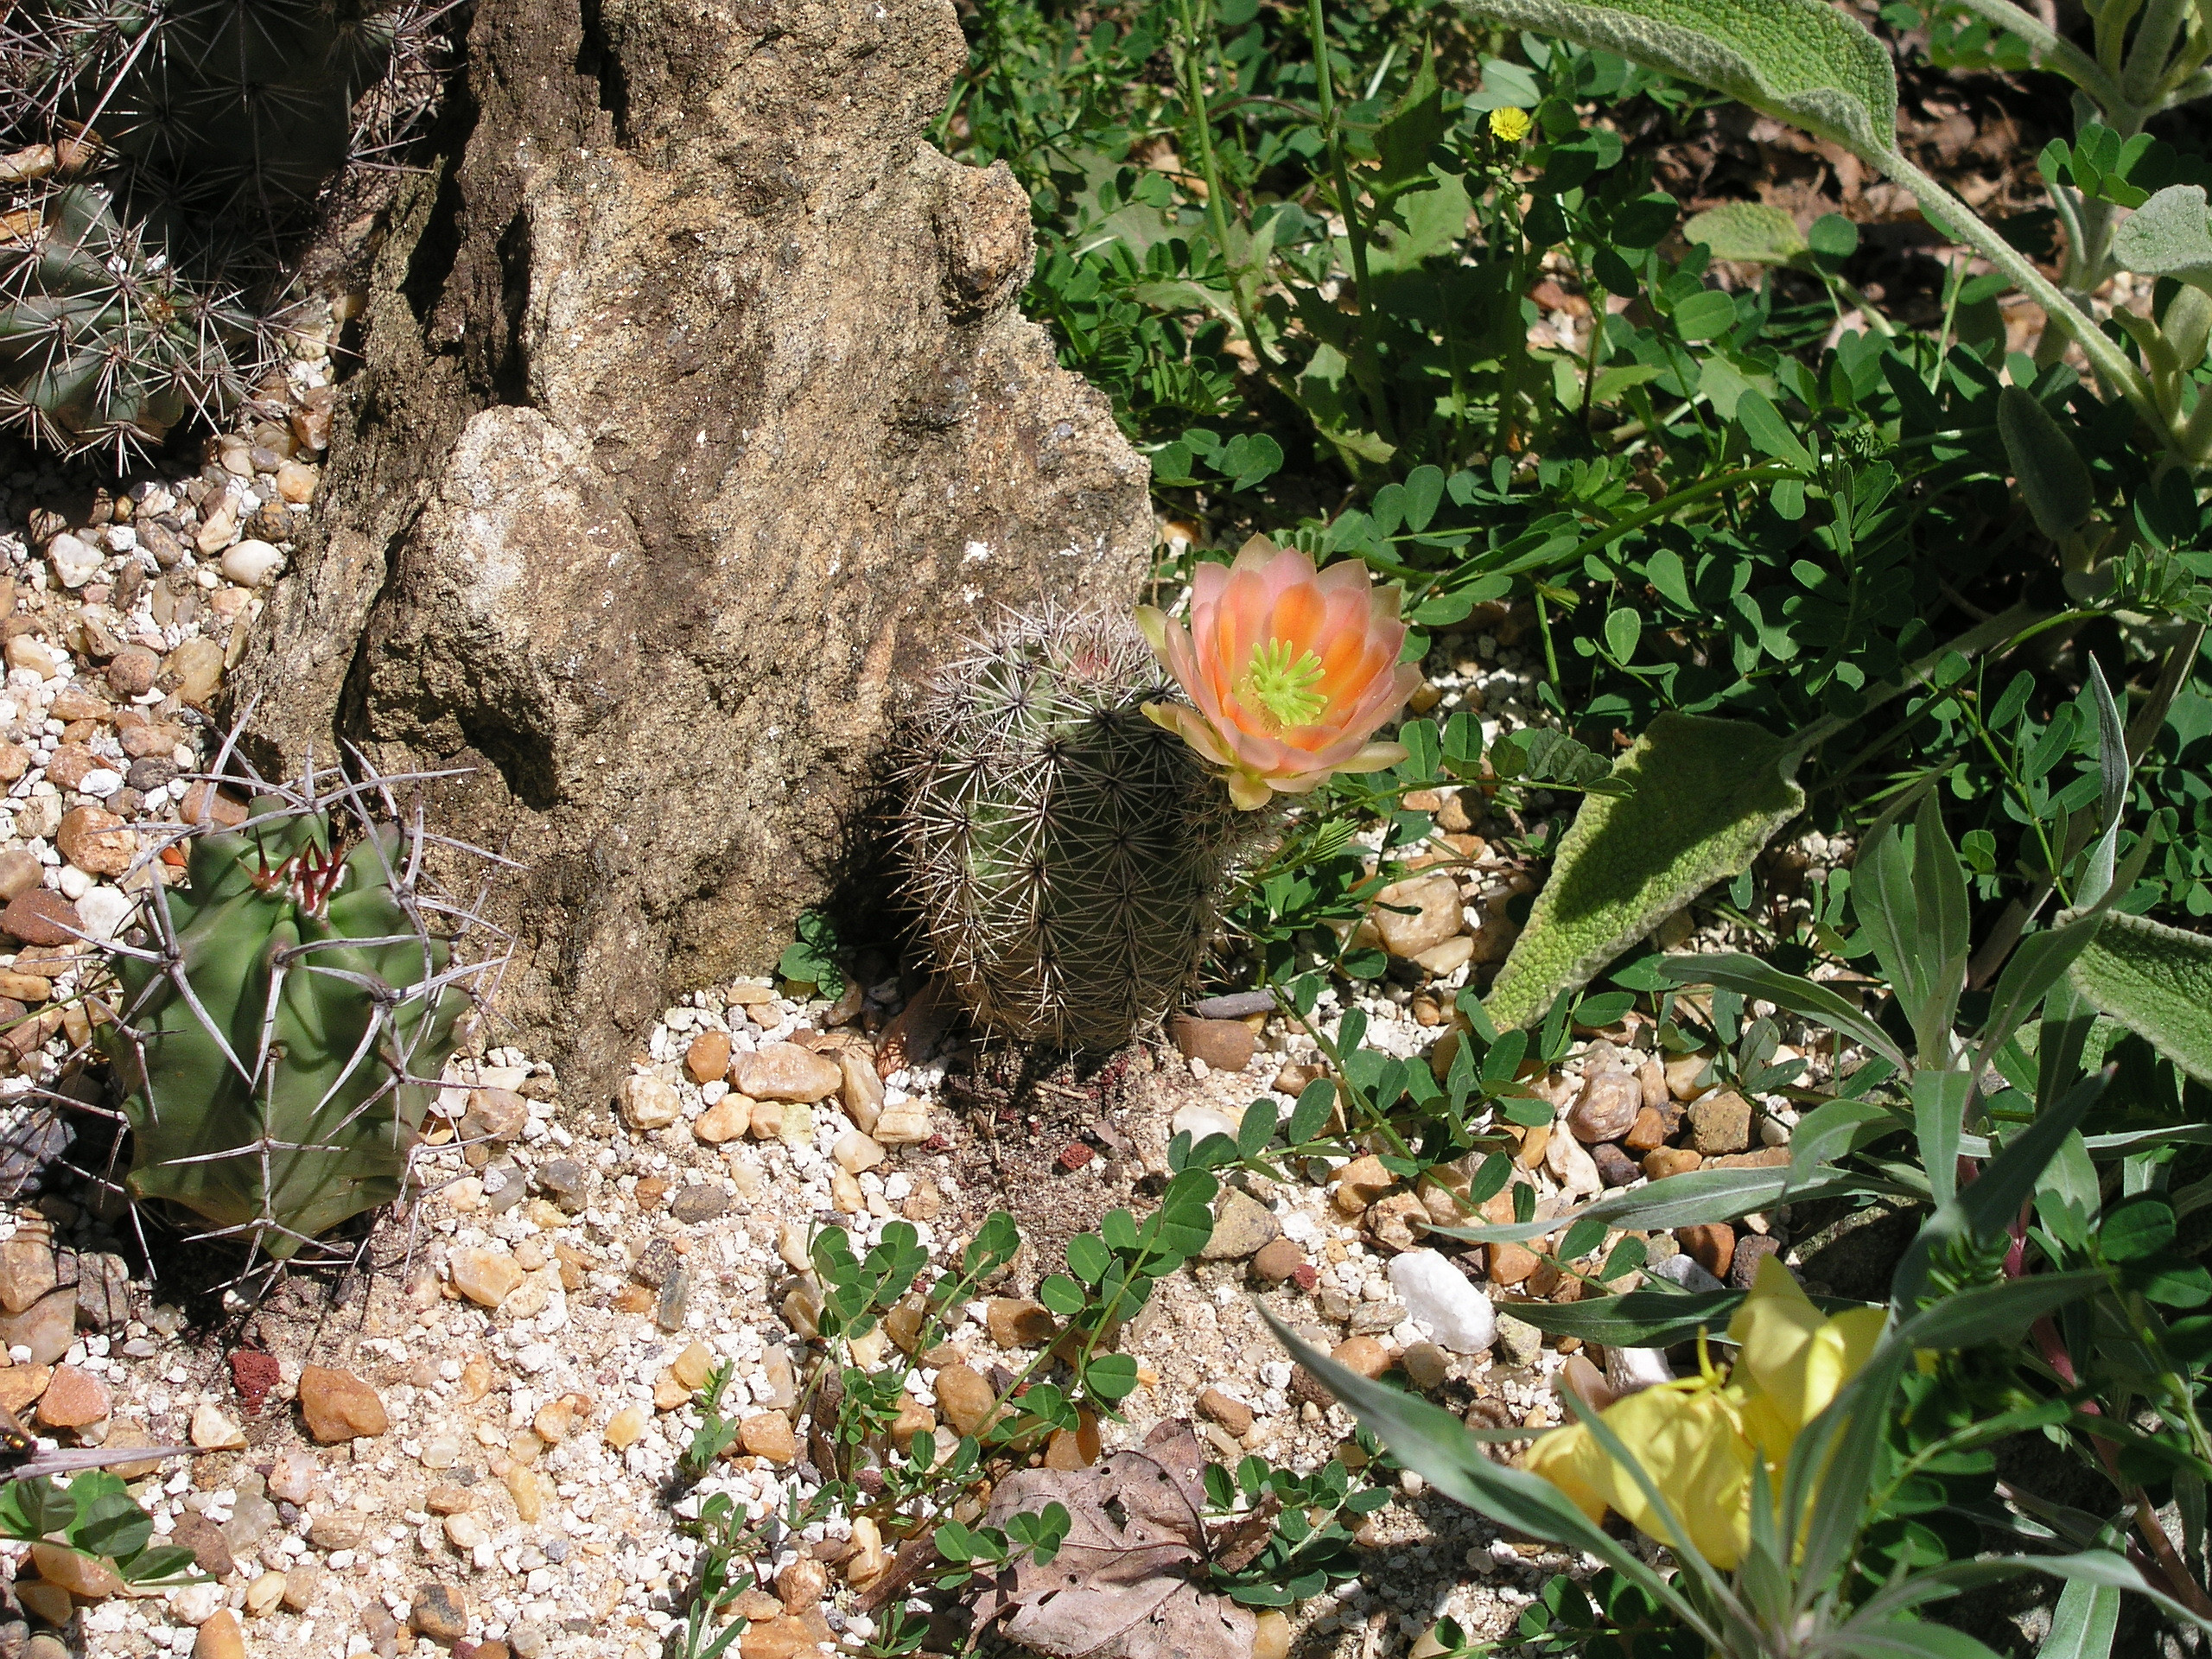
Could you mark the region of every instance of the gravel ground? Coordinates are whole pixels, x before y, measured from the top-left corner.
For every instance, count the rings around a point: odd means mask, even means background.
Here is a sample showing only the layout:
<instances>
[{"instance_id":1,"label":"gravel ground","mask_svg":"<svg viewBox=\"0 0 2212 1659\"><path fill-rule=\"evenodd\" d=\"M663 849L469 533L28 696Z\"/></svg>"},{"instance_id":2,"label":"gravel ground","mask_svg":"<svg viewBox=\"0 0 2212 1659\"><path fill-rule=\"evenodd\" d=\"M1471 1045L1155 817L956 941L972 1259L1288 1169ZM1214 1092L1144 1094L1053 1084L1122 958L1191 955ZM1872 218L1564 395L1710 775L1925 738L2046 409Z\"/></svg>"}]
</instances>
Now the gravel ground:
<instances>
[{"instance_id":1,"label":"gravel ground","mask_svg":"<svg viewBox=\"0 0 2212 1659\"><path fill-rule=\"evenodd\" d=\"M1108 1209L1153 1202L1172 1134L1230 1129L1252 1109L1285 1114L1319 1058L1312 1037L1277 1017L1196 1019L1101 1070L1007 1084L1004 1058L934 1039L893 975L832 1003L791 1001L765 978L712 988L666 1011L616 1103L566 1098L549 1066L512 1049L455 1062L422 1167L429 1195L378 1225L356 1274L292 1276L257 1306L194 1292L189 1269L152 1279L127 1218L57 1167L44 1090L91 1101L66 926L105 938L127 913L132 822L176 819L212 747L206 709L310 501L328 407L330 361L314 340L197 472L149 473L105 498L0 456L0 560L12 581L0 715L0 1013L19 1017L3 1065L0 1235L0 1400L56 1444L193 1445L193 1458L127 1471L161 1534L193 1549L213 1581L157 1596L83 1599L68 1624L69 1646L95 1655L454 1652L465 1659L660 1653L695 1565L676 1513L719 1490L763 1515L814 1489L804 1430L789 1419L804 1358L804 1238L825 1221L849 1226L860 1249L902 1217L946 1265L994 1208L1012 1208L1031 1245L914 1374L913 1409L957 1421L947 1368L1019 1370L1034 1354L1019 1302ZM1105 1446L1135 1445L1161 1420L1194 1417L1211 1455L1309 1468L1356 1450L1344 1413L1310 1395L1257 1317L1263 1306L1353 1364L1399 1368L1434 1398L1486 1425L1555 1422L1560 1376L1625 1380L1649 1359L1582 1352L1510 1315L1515 1301L1577 1289L1517 1246L1465 1250L1423 1230L1459 1214L1441 1188L1408 1192L1370 1158L1313 1161L1282 1185L1241 1177L1206 1258L1168 1278L1122 1338L1141 1379ZM1530 1079L1558 1108L1552 1129L1518 1131L1517 1174L1547 1217L1610 1186L1717 1159L1786 1159L1789 1103L1709 1088L1699 1060L1662 1062L1647 1024L1587 1034L1561 1070ZM1578 1564L1510 1539L1406 1478L1362 1531L1363 1574L1262 1632L1263 1654L1397 1654L1448 1612L1476 1639L1501 1637L1548 1574ZM1504 959L1531 874L1481 830L1486 804L1465 791L1412 803L1436 813L1440 838L1363 929L1395 959L1385 981L1325 995L1313 1018L1326 1033L1356 1000L1376 1049L1415 1058L1452 1039L1452 996ZM827 1567L827 1594L755 1600L743 1659L866 1637L854 1589L882 1567L870 1540L836 1514L777 1542L763 1579L806 1557ZM1529 719L1528 616L1497 607L1436 643L1421 712L1476 709L1492 734ZM1790 1240L1782 1215L1647 1241L1652 1262L1687 1282L1734 1277ZM676 1461L699 1421L690 1383L715 1362L734 1365L735 1454L684 1498Z\"/></svg>"}]
</instances>

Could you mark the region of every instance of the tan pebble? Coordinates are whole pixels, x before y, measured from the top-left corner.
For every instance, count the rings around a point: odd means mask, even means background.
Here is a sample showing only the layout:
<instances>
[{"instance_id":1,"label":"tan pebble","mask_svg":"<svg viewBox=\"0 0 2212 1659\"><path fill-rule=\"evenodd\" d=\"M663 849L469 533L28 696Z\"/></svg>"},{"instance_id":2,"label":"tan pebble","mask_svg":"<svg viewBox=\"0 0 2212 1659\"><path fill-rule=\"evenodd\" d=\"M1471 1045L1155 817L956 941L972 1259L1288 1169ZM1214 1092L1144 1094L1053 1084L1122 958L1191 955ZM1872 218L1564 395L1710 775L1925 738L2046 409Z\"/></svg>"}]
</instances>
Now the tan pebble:
<instances>
[{"instance_id":1,"label":"tan pebble","mask_svg":"<svg viewBox=\"0 0 2212 1659\"><path fill-rule=\"evenodd\" d=\"M475 1497L467 1488L449 1484L439 1484L429 1488L424 1497L423 1504L428 1512L442 1516L463 1512L474 1509L476 1504Z\"/></svg>"},{"instance_id":2,"label":"tan pebble","mask_svg":"<svg viewBox=\"0 0 2212 1659\"><path fill-rule=\"evenodd\" d=\"M747 1135L756 1103L742 1094L730 1093L706 1109L692 1124L695 1138L703 1144L720 1145Z\"/></svg>"},{"instance_id":3,"label":"tan pebble","mask_svg":"<svg viewBox=\"0 0 2212 1659\"><path fill-rule=\"evenodd\" d=\"M1251 1430L1255 1420L1251 1408L1216 1389L1209 1388L1199 1393L1196 1402L1197 1410L1239 1440Z\"/></svg>"},{"instance_id":4,"label":"tan pebble","mask_svg":"<svg viewBox=\"0 0 2212 1659\"><path fill-rule=\"evenodd\" d=\"M307 1365L301 1372L297 1395L308 1433L321 1445L380 1436L389 1428L389 1416L377 1391L362 1378L347 1370Z\"/></svg>"},{"instance_id":5,"label":"tan pebble","mask_svg":"<svg viewBox=\"0 0 2212 1659\"><path fill-rule=\"evenodd\" d=\"M25 1609L50 1624L65 1628L71 1620L74 1609L74 1602L68 1591L59 1585L19 1579L14 1586L19 1601Z\"/></svg>"},{"instance_id":6,"label":"tan pebble","mask_svg":"<svg viewBox=\"0 0 2212 1659\"><path fill-rule=\"evenodd\" d=\"M609 1421L602 1433L607 1442L619 1450L625 1450L638 1440L643 1433L647 1419L645 1409L632 1404L620 1410Z\"/></svg>"},{"instance_id":7,"label":"tan pebble","mask_svg":"<svg viewBox=\"0 0 2212 1659\"><path fill-rule=\"evenodd\" d=\"M855 1174L882 1163L887 1154L881 1145L867 1135L855 1131L847 1131L838 1136L832 1147L832 1157L844 1171Z\"/></svg>"},{"instance_id":8,"label":"tan pebble","mask_svg":"<svg viewBox=\"0 0 2212 1659\"><path fill-rule=\"evenodd\" d=\"M696 1035L688 1046L684 1059L685 1070L694 1082L702 1085L723 1078L730 1067L732 1051L731 1040L726 1032L708 1029Z\"/></svg>"},{"instance_id":9,"label":"tan pebble","mask_svg":"<svg viewBox=\"0 0 2212 1659\"><path fill-rule=\"evenodd\" d=\"M617 1092L622 1122L635 1132L651 1132L677 1122L683 1113L682 1098L672 1084L649 1074L638 1074L623 1079Z\"/></svg>"},{"instance_id":10,"label":"tan pebble","mask_svg":"<svg viewBox=\"0 0 2212 1659\"><path fill-rule=\"evenodd\" d=\"M988 1381L967 1364L957 1364L941 1368L935 1386L939 1408L957 1433L965 1435L977 1433L991 1414L996 1394Z\"/></svg>"},{"instance_id":11,"label":"tan pebble","mask_svg":"<svg viewBox=\"0 0 2212 1659\"><path fill-rule=\"evenodd\" d=\"M715 1364L713 1354L702 1343L693 1341L671 1365L671 1373L687 1389L704 1389L710 1379Z\"/></svg>"},{"instance_id":12,"label":"tan pebble","mask_svg":"<svg viewBox=\"0 0 2212 1659\"><path fill-rule=\"evenodd\" d=\"M326 1570L317 1563L303 1562L287 1569L283 1574L284 1580L283 1605L288 1611L304 1612L312 1607Z\"/></svg>"},{"instance_id":13,"label":"tan pebble","mask_svg":"<svg viewBox=\"0 0 2212 1659\"><path fill-rule=\"evenodd\" d=\"M288 1586L287 1574L282 1571L270 1570L264 1573L253 1580L245 1592L245 1607L250 1615L259 1617L270 1613L283 1602Z\"/></svg>"},{"instance_id":14,"label":"tan pebble","mask_svg":"<svg viewBox=\"0 0 2212 1659\"><path fill-rule=\"evenodd\" d=\"M842 1073L841 1100L847 1114L863 1134L872 1134L885 1101L885 1090L872 1059L858 1048L846 1047L837 1057Z\"/></svg>"},{"instance_id":15,"label":"tan pebble","mask_svg":"<svg viewBox=\"0 0 2212 1659\"><path fill-rule=\"evenodd\" d=\"M542 1406L533 1418L532 1427L540 1439L549 1444L557 1444L566 1440L574 1428L577 1412L575 1395L567 1395Z\"/></svg>"},{"instance_id":16,"label":"tan pebble","mask_svg":"<svg viewBox=\"0 0 2212 1659\"><path fill-rule=\"evenodd\" d=\"M505 1249L471 1248L454 1250L450 1258L454 1287L469 1300L485 1307L496 1309L523 1281L523 1270Z\"/></svg>"},{"instance_id":17,"label":"tan pebble","mask_svg":"<svg viewBox=\"0 0 2212 1659\"><path fill-rule=\"evenodd\" d=\"M1292 1630L1288 1618L1279 1609L1262 1610L1256 1617L1251 1659L1287 1659L1290 1649Z\"/></svg>"},{"instance_id":18,"label":"tan pebble","mask_svg":"<svg viewBox=\"0 0 2212 1659\"><path fill-rule=\"evenodd\" d=\"M194 1446L203 1450L223 1450L243 1448L247 1441L240 1427L213 1404L204 1402L194 1408L190 1421L189 1438Z\"/></svg>"},{"instance_id":19,"label":"tan pebble","mask_svg":"<svg viewBox=\"0 0 2212 1659\"><path fill-rule=\"evenodd\" d=\"M1376 1156L1367 1155L1353 1160L1337 1173L1332 1202L1340 1213L1349 1216L1358 1216L1390 1188L1395 1180Z\"/></svg>"},{"instance_id":20,"label":"tan pebble","mask_svg":"<svg viewBox=\"0 0 2212 1659\"><path fill-rule=\"evenodd\" d=\"M824 1100L839 1090L844 1079L841 1065L828 1057L789 1042L775 1042L739 1057L731 1077L735 1089L757 1099L805 1103Z\"/></svg>"},{"instance_id":21,"label":"tan pebble","mask_svg":"<svg viewBox=\"0 0 2212 1659\"><path fill-rule=\"evenodd\" d=\"M474 1514L464 1512L448 1516L443 1523L443 1529L449 1542L458 1550L469 1553L489 1541L491 1535L481 1519Z\"/></svg>"},{"instance_id":22,"label":"tan pebble","mask_svg":"<svg viewBox=\"0 0 2212 1659\"><path fill-rule=\"evenodd\" d=\"M55 1368L50 1383L40 1399L37 1414L41 1425L54 1428L78 1429L105 1420L112 1409L109 1392L104 1382L78 1367L64 1363Z\"/></svg>"},{"instance_id":23,"label":"tan pebble","mask_svg":"<svg viewBox=\"0 0 2212 1659\"><path fill-rule=\"evenodd\" d=\"M798 1444L789 1419L779 1412L765 1412L745 1419L740 1426L740 1440L747 1453L779 1465L791 1463L797 1458Z\"/></svg>"},{"instance_id":24,"label":"tan pebble","mask_svg":"<svg viewBox=\"0 0 2212 1659\"><path fill-rule=\"evenodd\" d=\"M1023 1299L994 1298L987 1303L987 1326L991 1340L1002 1349L1014 1349L1040 1346L1052 1341L1058 1330L1052 1315L1041 1304Z\"/></svg>"},{"instance_id":25,"label":"tan pebble","mask_svg":"<svg viewBox=\"0 0 2212 1659\"><path fill-rule=\"evenodd\" d=\"M54 1369L45 1364L22 1364L0 1367L0 1405L16 1414L26 1412L40 1397L51 1382Z\"/></svg>"},{"instance_id":26,"label":"tan pebble","mask_svg":"<svg viewBox=\"0 0 2212 1659\"><path fill-rule=\"evenodd\" d=\"M655 1380L652 1399L656 1410L663 1412L673 1411L689 1403L692 1392L676 1378L672 1372L664 1371Z\"/></svg>"},{"instance_id":27,"label":"tan pebble","mask_svg":"<svg viewBox=\"0 0 2212 1659\"><path fill-rule=\"evenodd\" d=\"M784 1611L794 1615L802 1614L818 1605L828 1588L827 1572L820 1561L803 1556L780 1571L774 1579L775 1592Z\"/></svg>"},{"instance_id":28,"label":"tan pebble","mask_svg":"<svg viewBox=\"0 0 2212 1659\"><path fill-rule=\"evenodd\" d=\"M41 1580L65 1590L79 1599L96 1601L121 1592L125 1586L121 1576L105 1558L88 1555L64 1546L41 1542L31 1545L31 1558Z\"/></svg>"},{"instance_id":29,"label":"tan pebble","mask_svg":"<svg viewBox=\"0 0 2212 1659\"><path fill-rule=\"evenodd\" d=\"M543 1484L535 1471L526 1465L516 1465L509 1469L503 1479L514 1503L518 1519L526 1524L534 1524L543 1516L545 1502Z\"/></svg>"},{"instance_id":30,"label":"tan pebble","mask_svg":"<svg viewBox=\"0 0 2212 1659\"><path fill-rule=\"evenodd\" d=\"M852 1520L850 1541L854 1550L843 1564L843 1573L848 1583L861 1590L881 1576L889 1565L876 1522L864 1515Z\"/></svg>"},{"instance_id":31,"label":"tan pebble","mask_svg":"<svg viewBox=\"0 0 2212 1659\"><path fill-rule=\"evenodd\" d=\"M245 1659L245 1650L242 1630L235 1614L226 1608L218 1611L199 1626L192 1649L193 1659Z\"/></svg>"},{"instance_id":32,"label":"tan pebble","mask_svg":"<svg viewBox=\"0 0 2212 1659\"><path fill-rule=\"evenodd\" d=\"M1346 1338L1332 1350L1331 1357L1348 1369L1367 1378L1379 1378L1389 1366L1389 1351L1375 1338L1360 1334Z\"/></svg>"},{"instance_id":33,"label":"tan pebble","mask_svg":"<svg viewBox=\"0 0 2212 1659\"><path fill-rule=\"evenodd\" d=\"M1702 1166L1704 1160L1700 1154L1692 1149L1662 1147L1647 1154L1640 1164L1646 1177L1655 1181L1696 1169Z\"/></svg>"},{"instance_id":34,"label":"tan pebble","mask_svg":"<svg viewBox=\"0 0 2212 1659\"><path fill-rule=\"evenodd\" d=\"M858 1216L867 1211L866 1195L855 1177L842 1168L831 1171L830 1180L832 1207L841 1214Z\"/></svg>"},{"instance_id":35,"label":"tan pebble","mask_svg":"<svg viewBox=\"0 0 2212 1659\"><path fill-rule=\"evenodd\" d=\"M934 1132L930 1113L926 1107L911 1103L886 1109L878 1117L872 1137L886 1147L916 1145L931 1139Z\"/></svg>"}]
</instances>

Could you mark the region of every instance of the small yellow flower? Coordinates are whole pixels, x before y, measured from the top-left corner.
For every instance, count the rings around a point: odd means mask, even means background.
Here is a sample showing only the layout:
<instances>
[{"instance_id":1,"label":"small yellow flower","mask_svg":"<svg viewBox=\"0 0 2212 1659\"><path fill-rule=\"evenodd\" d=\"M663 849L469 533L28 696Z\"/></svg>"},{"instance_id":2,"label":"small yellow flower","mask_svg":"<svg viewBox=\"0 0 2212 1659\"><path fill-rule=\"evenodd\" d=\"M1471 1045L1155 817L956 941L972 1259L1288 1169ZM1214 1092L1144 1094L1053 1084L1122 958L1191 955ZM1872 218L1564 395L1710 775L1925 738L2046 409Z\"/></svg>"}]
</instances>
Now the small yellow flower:
<instances>
[{"instance_id":1,"label":"small yellow flower","mask_svg":"<svg viewBox=\"0 0 2212 1659\"><path fill-rule=\"evenodd\" d=\"M1527 137L1531 128L1531 118L1526 111L1511 107L1501 107L1492 111L1488 118L1489 128L1494 137L1507 144L1517 144Z\"/></svg>"},{"instance_id":2,"label":"small yellow flower","mask_svg":"<svg viewBox=\"0 0 2212 1659\"><path fill-rule=\"evenodd\" d=\"M1748 1545L1750 1505L1756 1467L1764 1461L1770 1490L1779 1495L1783 1470L1796 1436L1865 1363L1880 1335L1886 1315L1878 1308L1855 1309L1831 1318L1821 1315L1786 1268L1769 1256L1728 1332L1740 1351L1726 1379L1707 1363L1702 1376L1644 1389L1605 1408L1601 1420L1628 1448L1687 1530L1692 1545L1713 1565L1725 1571L1738 1566ZM1578 1423L1541 1435L1524 1455L1523 1467L1554 1484L1594 1522L1611 1509L1654 1540L1671 1544L1667 1528L1631 1471L1611 1461L1586 1427Z\"/></svg>"}]
</instances>

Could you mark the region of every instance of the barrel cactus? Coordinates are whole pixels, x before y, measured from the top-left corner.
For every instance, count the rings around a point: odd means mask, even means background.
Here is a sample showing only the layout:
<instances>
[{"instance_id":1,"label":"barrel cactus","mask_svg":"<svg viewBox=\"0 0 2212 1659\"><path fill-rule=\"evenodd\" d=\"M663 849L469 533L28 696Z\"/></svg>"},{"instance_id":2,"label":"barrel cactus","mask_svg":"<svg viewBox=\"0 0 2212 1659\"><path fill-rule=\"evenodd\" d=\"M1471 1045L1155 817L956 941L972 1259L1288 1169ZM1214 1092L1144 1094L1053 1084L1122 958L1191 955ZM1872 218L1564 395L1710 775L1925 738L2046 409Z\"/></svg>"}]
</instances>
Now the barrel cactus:
<instances>
[{"instance_id":1,"label":"barrel cactus","mask_svg":"<svg viewBox=\"0 0 2212 1659\"><path fill-rule=\"evenodd\" d=\"M118 943L112 965L118 988L97 1039L119 1075L132 1141L129 1195L181 1208L209 1224L207 1236L232 1239L276 1260L289 1259L342 1222L399 1197L425 1113L454 1045L472 982L491 962L457 962L452 940L434 931L428 918L446 910L418 890L425 836L354 787L262 795L235 830L204 824L187 835L184 885L149 885L137 942Z\"/></svg>"},{"instance_id":2,"label":"barrel cactus","mask_svg":"<svg viewBox=\"0 0 2212 1659\"><path fill-rule=\"evenodd\" d=\"M1160 1019L1192 979L1226 873L1250 825L1192 747L1146 716L1144 707L1176 696L1135 624L1119 614L1056 609L1010 620L939 677L918 721L900 834L926 943L950 985L982 1026L1026 1040L1071 1050L1116 1047Z\"/></svg>"}]
</instances>

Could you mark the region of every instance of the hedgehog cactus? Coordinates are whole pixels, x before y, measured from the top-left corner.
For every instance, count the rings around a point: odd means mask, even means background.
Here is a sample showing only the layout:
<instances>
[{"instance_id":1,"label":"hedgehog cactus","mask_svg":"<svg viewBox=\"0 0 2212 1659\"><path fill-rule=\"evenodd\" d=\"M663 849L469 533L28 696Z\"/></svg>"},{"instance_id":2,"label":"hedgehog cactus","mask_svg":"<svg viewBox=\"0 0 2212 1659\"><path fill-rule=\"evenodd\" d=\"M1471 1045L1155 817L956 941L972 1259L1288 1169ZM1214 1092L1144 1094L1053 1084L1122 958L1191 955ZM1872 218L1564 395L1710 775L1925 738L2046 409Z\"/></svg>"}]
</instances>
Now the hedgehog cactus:
<instances>
[{"instance_id":1,"label":"hedgehog cactus","mask_svg":"<svg viewBox=\"0 0 2212 1659\"><path fill-rule=\"evenodd\" d=\"M1146 717L1144 705L1174 693L1135 625L1119 615L1058 611L1013 620L940 678L920 717L902 837L930 946L955 990L982 1024L1020 1039L1067 1049L1110 1049L1160 1020L1192 978L1224 878L1249 823L1192 747Z\"/></svg>"},{"instance_id":2,"label":"hedgehog cactus","mask_svg":"<svg viewBox=\"0 0 2212 1659\"><path fill-rule=\"evenodd\" d=\"M281 285L286 251L322 189L350 163L400 143L435 103L434 12L359 0L29 0L9 10L0 39L0 426L15 424L64 454L108 447L121 455L162 439L184 412L231 404L265 360L266 328L227 302L241 289L267 298ZM55 229L98 202L98 236ZM181 357L202 392L181 397ZM238 370L210 362L227 351Z\"/></svg>"},{"instance_id":3,"label":"hedgehog cactus","mask_svg":"<svg viewBox=\"0 0 2212 1659\"><path fill-rule=\"evenodd\" d=\"M272 1258L286 1259L340 1223L399 1196L423 1117L454 1045L455 1022L470 1001L464 983L488 963L454 964L451 944L429 931L416 887L422 832L370 819L354 791L334 796L261 797L235 831L205 828L188 838L187 885L149 888L146 948L118 945L113 968L120 988L99 1039L122 1078L134 1150L127 1188L134 1198L168 1201L212 1223L211 1235L245 1242Z\"/></svg>"},{"instance_id":4,"label":"hedgehog cactus","mask_svg":"<svg viewBox=\"0 0 2212 1659\"><path fill-rule=\"evenodd\" d=\"M118 222L105 192L79 184L61 187L29 202L0 226L0 427L20 424L44 446L67 453L161 439L189 414L214 412L235 404L245 390L231 353L254 342L258 326L251 314L180 279Z\"/></svg>"}]
</instances>

